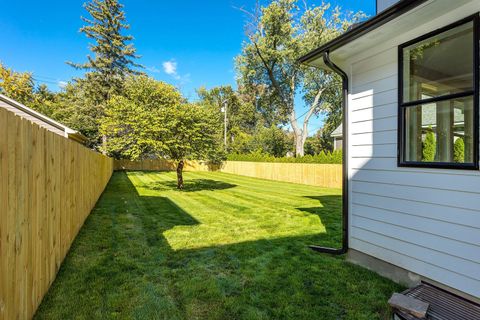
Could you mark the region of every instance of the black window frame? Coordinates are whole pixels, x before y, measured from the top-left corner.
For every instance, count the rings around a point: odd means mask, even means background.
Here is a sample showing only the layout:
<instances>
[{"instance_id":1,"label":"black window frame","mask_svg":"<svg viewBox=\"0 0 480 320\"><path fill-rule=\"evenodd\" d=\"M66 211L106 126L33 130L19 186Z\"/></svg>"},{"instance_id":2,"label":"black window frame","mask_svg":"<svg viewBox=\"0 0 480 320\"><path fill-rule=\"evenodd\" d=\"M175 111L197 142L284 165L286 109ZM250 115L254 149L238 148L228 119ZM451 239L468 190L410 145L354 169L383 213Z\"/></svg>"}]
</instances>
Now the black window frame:
<instances>
[{"instance_id":1,"label":"black window frame","mask_svg":"<svg viewBox=\"0 0 480 320\"><path fill-rule=\"evenodd\" d=\"M479 27L480 15L477 13L451 24L423 35L398 46L398 128L397 161L398 167L410 167L431 168L448 169L475 170L479 170L479 116L480 84L479 71L480 73ZM420 100L404 102L404 88L403 84L404 76L403 69L404 65L403 56L403 50L407 47L467 23L473 22L473 45L474 55L473 90ZM406 142L405 117L405 113L408 107L418 106L423 104L449 100L456 98L473 96L473 127L473 163L435 162L405 161Z\"/></svg>"}]
</instances>

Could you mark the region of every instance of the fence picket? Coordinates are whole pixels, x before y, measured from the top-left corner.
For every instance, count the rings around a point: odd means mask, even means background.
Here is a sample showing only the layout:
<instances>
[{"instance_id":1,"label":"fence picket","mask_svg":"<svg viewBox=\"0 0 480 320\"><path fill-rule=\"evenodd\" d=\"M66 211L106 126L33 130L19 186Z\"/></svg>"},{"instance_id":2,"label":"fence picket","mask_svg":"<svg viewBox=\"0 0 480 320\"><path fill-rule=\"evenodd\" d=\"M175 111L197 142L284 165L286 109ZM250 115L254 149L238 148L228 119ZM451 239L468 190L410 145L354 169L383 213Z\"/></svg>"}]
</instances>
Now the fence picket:
<instances>
[{"instance_id":1,"label":"fence picket","mask_svg":"<svg viewBox=\"0 0 480 320\"><path fill-rule=\"evenodd\" d=\"M76 235L110 178L113 168L113 160L90 150L73 141L48 131L0 107L0 320L21 319L31 319L52 282Z\"/></svg>"}]
</instances>

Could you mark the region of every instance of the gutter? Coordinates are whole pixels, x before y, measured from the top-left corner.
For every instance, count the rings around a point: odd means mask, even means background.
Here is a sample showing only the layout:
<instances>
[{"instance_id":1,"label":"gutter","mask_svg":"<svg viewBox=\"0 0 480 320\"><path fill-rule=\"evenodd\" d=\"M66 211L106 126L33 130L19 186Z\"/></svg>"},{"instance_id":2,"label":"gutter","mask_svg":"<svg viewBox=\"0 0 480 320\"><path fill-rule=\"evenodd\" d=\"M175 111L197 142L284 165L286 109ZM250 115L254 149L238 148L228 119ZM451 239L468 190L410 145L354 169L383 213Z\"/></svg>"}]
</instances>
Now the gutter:
<instances>
[{"instance_id":1,"label":"gutter","mask_svg":"<svg viewBox=\"0 0 480 320\"><path fill-rule=\"evenodd\" d=\"M348 116L348 78L347 74L331 61L329 55L329 51L325 51L323 54L323 60L326 66L339 75L342 79L342 110L343 112L342 129L343 138L342 143L342 176L342 247L337 249L335 248L323 247L315 245L311 245L309 246L312 250L323 253L327 253L336 255L345 254L348 250L348 246L349 232L348 234L349 221L348 212L349 214L348 187L348 128L347 130Z\"/></svg>"},{"instance_id":2,"label":"gutter","mask_svg":"<svg viewBox=\"0 0 480 320\"><path fill-rule=\"evenodd\" d=\"M402 0L378 14L372 18L362 23L320 47L310 52L298 59L298 62L303 63L307 63L327 51L331 52L347 44L371 31L376 29L381 26L394 19L430 0Z\"/></svg>"}]
</instances>

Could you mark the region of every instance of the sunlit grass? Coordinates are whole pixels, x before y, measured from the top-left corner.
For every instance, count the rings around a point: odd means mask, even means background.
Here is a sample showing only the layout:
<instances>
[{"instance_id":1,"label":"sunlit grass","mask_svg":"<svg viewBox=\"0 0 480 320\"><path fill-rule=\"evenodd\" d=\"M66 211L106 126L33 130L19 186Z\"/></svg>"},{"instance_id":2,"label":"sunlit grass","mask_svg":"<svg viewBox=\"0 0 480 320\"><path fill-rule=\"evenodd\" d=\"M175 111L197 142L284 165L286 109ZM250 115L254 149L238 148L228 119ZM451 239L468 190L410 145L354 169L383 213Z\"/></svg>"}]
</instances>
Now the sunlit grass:
<instances>
[{"instance_id":1,"label":"sunlit grass","mask_svg":"<svg viewBox=\"0 0 480 320\"><path fill-rule=\"evenodd\" d=\"M36 319L388 319L388 311L386 302L391 293L402 288L371 272L345 262L344 258L315 253L308 248L309 243L337 247L341 239L341 190L321 188L255 179L220 173L185 173L186 189L182 191L175 190L175 173L132 172L114 174L105 192L74 243L56 280L36 315Z\"/></svg>"},{"instance_id":2,"label":"sunlit grass","mask_svg":"<svg viewBox=\"0 0 480 320\"><path fill-rule=\"evenodd\" d=\"M178 224L167 230L163 231L163 235L173 250L189 249L238 243L263 239L271 239L283 237L310 235L327 232L318 213L322 208L328 213L336 215L340 212L338 198L340 194L338 189L321 189L322 201L314 197L320 193L318 188L288 184L269 182L269 189L265 191L265 181L246 178L220 173L187 173L186 190L179 191L175 187L174 174L133 172L128 175L140 197L151 206L164 206L164 200L157 197L165 197L169 200L175 215L183 216L190 221L186 224ZM329 207L324 209L324 203Z\"/></svg>"}]
</instances>

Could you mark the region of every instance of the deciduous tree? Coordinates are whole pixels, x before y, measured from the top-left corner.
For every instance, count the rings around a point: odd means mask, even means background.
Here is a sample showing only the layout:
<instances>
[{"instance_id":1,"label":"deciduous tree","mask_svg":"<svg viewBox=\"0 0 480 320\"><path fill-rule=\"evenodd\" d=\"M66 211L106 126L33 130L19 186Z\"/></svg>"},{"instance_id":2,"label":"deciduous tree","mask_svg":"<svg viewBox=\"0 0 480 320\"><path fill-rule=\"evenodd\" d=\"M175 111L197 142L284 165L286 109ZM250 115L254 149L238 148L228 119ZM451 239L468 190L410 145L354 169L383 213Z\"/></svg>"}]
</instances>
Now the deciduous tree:
<instances>
[{"instance_id":1,"label":"deciduous tree","mask_svg":"<svg viewBox=\"0 0 480 320\"><path fill-rule=\"evenodd\" d=\"M17 72L5 66L4 64L0 63L0 92L8 97L28 106L34 103L35 99L34 92L35 84L31 73L25 72Z\"/></svg>"},{"instance_id":2,"label":"deciduous tree","mask_svg":"<svg viewBox=\"0 0 480 320\"><path fill-rule=\"evenodd\" d=\"M209 111L209 109L202 106L188 103L173 86L153 79L146 76L132 76L127 79L123 95L115 95L109 100L106 115L102 120L101 133L107 136L106 148L109 153L117 158L125 158L133 160L145 158L162 158L175 161L177 165L178 188L183 189L183 168L185 159L206 160L217 160L220 154L217 136L219 130L218 123Z\"/></svg>"},{"instance_id":3,"label":"deciduous tree","mask_svg":"<svg viewBox=\"0 0 480 320\"><path fill-rule=\"evenodd\" d=\"M230 85L216 87L209 89L202 87L196 90L200 100L199 103L211 109L217 120L223 129L225 125L224 111L226 106L227 118L227 144L226 148L230 153L236 144L236 139L241 139L244 134L250 135L255 131L260 115L255 108L255 104L248 100L244 100L245 97L236 92ZM219 139L223 141L224 133L220 131Z\"/></svg>"},{"instance_id":4,"label":"deciduous tree","mask_svg":"<svg viewBox=\"0 0 480 320\"><path fill-rule=\"evenodd\" d=\"M241 55L237 59L237 66L240 84L246 88L253 88L264 87L263 99L269 101L271 107L286 118L295 134L295 148L297 156L304 156L304 144L308 134L308 124L312 116L321 112L330 112L329 108L337 109L341 108L339 99L340 80L333 73L311 68L298 63L297 59L304 54L316 48L339 35L360 18L362 14L352 15L342 15L339 8L331 10L327 3L317 7L308 7L305 3L301 8L295 0L275 0L265 7L258 7L254 13L245 11L250 18L247 28L248 41L244 43ZM296 94L300 94L306 109L305 113L299 115L295 108L298 101ZM303 118L303 125L298 124Z\"/></svg>"}]
</instances>

